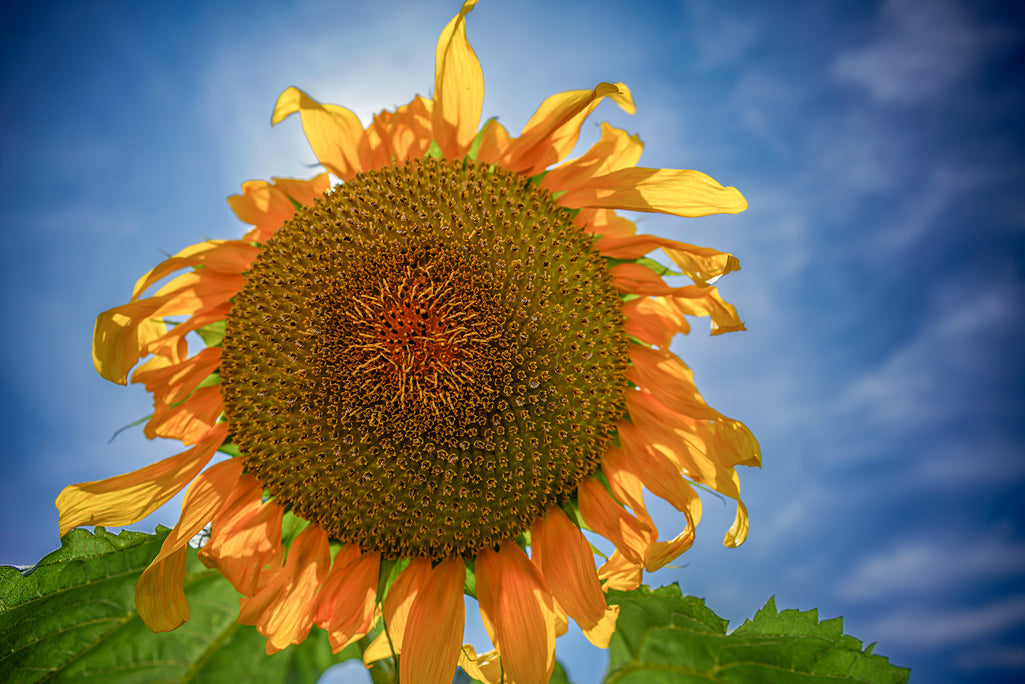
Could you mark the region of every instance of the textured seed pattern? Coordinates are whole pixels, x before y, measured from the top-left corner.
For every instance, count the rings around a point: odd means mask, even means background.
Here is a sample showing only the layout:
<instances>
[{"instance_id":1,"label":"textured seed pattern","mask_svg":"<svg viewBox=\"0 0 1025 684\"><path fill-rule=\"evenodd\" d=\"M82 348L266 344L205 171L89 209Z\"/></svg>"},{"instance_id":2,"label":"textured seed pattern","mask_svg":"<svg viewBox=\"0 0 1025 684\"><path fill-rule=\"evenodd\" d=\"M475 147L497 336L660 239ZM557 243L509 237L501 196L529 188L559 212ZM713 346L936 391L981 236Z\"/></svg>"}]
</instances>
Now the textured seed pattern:
<instances>
[{"instance_id":1,"label":"textured seed pattern","mask_svg":"<svg viewBox=\"0 0 1025 684\"><path fill-rule=\"evenodd\" d=\"M487 165L427 159L365 173L336 187L313 206L300 211L265 244L229 314L221 370L226 416L249 469L280 502L337 538L391 558L469 556L521 534L548 506L568 499L583 477L593 473L623 411L627 354L621 302L608 277L605 261L591 248L592 240L573 226L571 213L554 205L549 194L520 177Z\"/></svg>"}]
</instances>

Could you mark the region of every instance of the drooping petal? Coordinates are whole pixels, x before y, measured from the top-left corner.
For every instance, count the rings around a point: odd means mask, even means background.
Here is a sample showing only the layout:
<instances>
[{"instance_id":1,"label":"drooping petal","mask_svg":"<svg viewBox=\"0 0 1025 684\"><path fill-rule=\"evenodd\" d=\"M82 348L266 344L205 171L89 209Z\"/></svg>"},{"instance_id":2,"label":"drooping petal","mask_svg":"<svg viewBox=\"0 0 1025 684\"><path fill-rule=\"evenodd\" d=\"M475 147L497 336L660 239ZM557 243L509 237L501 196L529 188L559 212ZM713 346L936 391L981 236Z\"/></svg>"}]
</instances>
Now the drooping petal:
<instances>
[{"instance_id":1,"label":"drooping petal","mask_svg":"<svg viewBox=\"0 0 1025 684\"><path fill-rule=\"evenodd\" d=\"M578 496L581 515L589 528L613 542L617 549L629 560L638 564L642 563L645 549L654 530L649 524L630 515L609 493L599 481L591 477L586 477L579 483Z\"/></svg>"},{"instance_id":2,"label":"drooping petal","mask_svg":"<svg viewBox=\"0 0 1025 684\"><path fill-rule=\"evenodd\" d=\"M96 369L104 377L119 384L126 384L128 371L135 365L147 346L166 332L166 326L159 319L169 316L195 313L204 307L220 304L231 299L245 283L242 275L229 275L205 269L180 275L158 291L153 297L127 303L104 312L97 319L93 340L93 358Z\"/></svg>"},{"instance_id":3,"label":"drooping petal","mask_svg":"<svg viewBox=\"0 0 1025 684\"><path fill-rule=\"evenodd\" d=\"M597 571L599 579L603 581L603 591L610 590L631 591L639 587L642 581L643 565L630 562L626 557L617 550L612 555Z\"/></svg>"},{"instance_id":4,"label":"drooping petal","mask_svg":"<svg viewBox=\"0 0 1025 684\"><path fill-rule=\"evenodd\" d=\"M635 474L648 490L668 502L679 511L687 514L688 520L693 525L700 521L701 507L699 497L681 475L674 463L647 442L643 434L630 421L622 420L618 424L618 432L623 449L609 448L603 458L603 469L610 468L628 470Z\"/></svg>"},{"instance_id":5,"label":"drooping petal","mask_svg":"<svg viewBox=\"0 0 1025 684\"><path fill-rule=\"evenodd\" d=\"M486 684L514 684L507 679L503 682L501 663L497 649L477 655L473 646L465 643L460 651L458 664L471 678Z\"/></svg>"},{"instance_id":6,"label":"drooping petal","mask_svg":"<svg viewBox=\"0 0 1025 684\"><path fill-rule=\"evenodd\" d=\"M163 278L178 270L192 266L201 265L219 273L240 274L247 270L256 257L258 250L255 246L237 241L208 241L188 247L165 261L138 279L133 289L132 301L136 301L144 291Z\"/></svg>"},{"instance_id":7,"label":"drooping petal","mask_svg":"<svg viewBox=\"0 0 1025 684\"><path fill-rule=\"evenodd\" d=\"M296 210L295 203L305 206L312 205L317 197L323 194L329 189L330 183L328 173L323 173L309 180L275 178L273 184L260 180L242 183L242 195L233 195L228 198L229 204L240 220L255 227L245 235L245 240L260 242L267 240L282 224L293 216Z\"/></svg>"},{"instance_id":8,"label":"drooping petal","mask_svg":"<svg viewBox=\"0 0 1025 684\"><path fill-rule=\"evenodd\" d=\"M270 655L291 645L301 643L307 636L313 624L315 603L314 596L324 580L330 560L330 556L327 533L315 525L310 525L300 533L292 543L284 566L269 573L269 580L252 598L244 597L240 599L241 609L238 620L239 624L256 625L259 632L267 638L266 653Z\"/></svg>"},{"instance_id":9,"label":"drooping petal","mask_svg":"<svg viewBox=\"0 0 1025 684\"><path fill-rule=\"evenodd\" d=\"M580 626L586 637L598 648L607 648L611 636L614 631L619 606L608 607L595 570L594 556L590 546L581 533L560 508L554 507L531 528L532 560L537 563L553 596L565 610Z\"/></svg>"},{"instance_id":10,"label":"drooping petal","mask_svg":"<svg viewBox=\"0 0 1025 684\"><path fill-rule=\"evenodd\" d=\"M602 235L594 247L604 256L613 258L632 259L640 257L658 248L662 249L681 269L683 273L691 278L697 286L705 287L727 273L740 270L739 260L733 255L708 248L650 235Z\"/></svg>"},{"instance_id":11,"label":"drooping petal","mask_svg":"<svg viewBox=\"0 0 1025 684\"><path fill-rule=\"evenodd\" d=\"M634 107L629 89L623 83L609 83L601 82L592 90L567 91L550 96L539 107L526 124L520 137L510 142L501 166L511 171L527 176L539 173L549 166L563 159L576 145L581 125L603 98L608 97L629 113L633 113Z\"/></svg>"},{"instance_id":12,"label":"drooping petal","mask_svg":"<svg viewBox=\"0 0 1025 684\"><path fill-rule=\"evenodd\" d=\"M360 553L354 557L339 551L328 576L318 593L315 619L317 624L328 632L332 650L336 653L349 644L365 635L372 627L374 622L376 597L380 566L380 553ZM356 548L353 544L348 547Z\"/></svg>"},{"instance_id":13,"label":"drooping petal","mask_svg":"<svg viewBox=\"0 0 1025 684\"><path fill-rule=\"evenodd\" d=\"M414 600L427 580L431 570L431 562L425 558L416 558L402 571L388 590L383 603L384 628L375 640L364 650L363 661L369 667L370 663L401 653L407 621Z\"/></svg>"},{"instance_id":14,"label":"drooping petal","mask_svg":"<svg viewBox=\"0 0 1025 684\"><path fill-rule=\"evenodd\" d=\"M242 460L233 458L215 465L199 475L187 491L183 501L181 518L164 541L157 556L141 575L136 588L136 606L140 617L151 631L163 632L175 629L188 620L190 612L183 590L187 544L210 521L226 501L242 473Z\"/></svg>"},{"instance_id":15,"label":"drooping petal","mask_svg":"<svg viewBox=\"0 0 1025 684\"><path fill-rule=\"evenodd\" d=\"M271 122L274 126L295 112L300 113L303 128L310 145L318 159L331 172L345 181L361 171L359 156L359 145L364 129L355 114L346 108L331 104L322 104L297 88L289 87L279 97L273 112Z\"/></svg>"},{"instance_id":16,"label":"drooping petal","mask_svg":"<svg viewBox=\"0 0 1025 684\"><path fill-rule=\"evenodd\" d=\"M243 475L229 500L212 521L210 539L199 551L200 560L208 567L217 567L239 592L246 596L253 596L258 588L258 581L265 566L277 559L283 551L281 543L281 530L283 510L274 500L263 501L263 484L250 475Z\"/></svg>"},{"instance_id":17,"label":"drooping petal","mask_svg":"<svg viewBox=\"0 0 1025 684\"><path fill-rule=\"evenodd\" d=\"M478 60L466 37L465 18L476 4L478 0L466 0L457 16L448 23L440 35L436 50L436 71L432 114L433 124L433 137L447 158L455 159L464 155L476 135L482 109L484 90L482 70Z\"/></svg>"},{"instance_id":18,"label":"drooping petal","mask_svg":"<svg viewBox=\"0 0 1025 684\"><path fill-rule=\"evenodd\" d=\"M465 579L465 566L461 557L452 557L443 561L433 569L414 599L408 618L408 627L405 631L402 642L402 656L400 662L400 681L419 682L426 684L449 684L453 680L459 656L464 624L463 588Z\"/></svg>"},{"instance_id":19,"label":"drooping petal","mask_svg":"<svg viewBox=\"0 0 1025 684\"><path fill-rule=\"evenodd\" d=\"M144 429L145 436L150 439L158 436L168 438L178 439L187 445L196 443L211 428L215 425L223 410L223 401L219 384L197 389L188 399L173 407L156 403L153 416L147 423Z\"/></svg>"},{"instance_id":20,"label":"drooping petal","mask_svg":"<svg viewBox=\"0 0 1025 684\"><path fill-rule=\"evenodd\" d=\"M152 361L166 361L153 365L147 363L137 369L132 376L132 382L145 384L147 390L153 393L155 403L169 405L185 400L202 381L209 377L212 372L216 370L220 362L221 347L207 347L194 356L179 364L168 364L165 359L155 357Z\"/></svg>"},{"instance_id":21,"label":"drooping petal","mask_svg":"<svg viewBox=\"0 0 1025 684\"><path fill-rule=\"evenodd\" d=\"M82 525L124 526L137 522L159 508L196 477L222 443L227 433L226 425L217 425L191 449L133 472L98 481L67 486L55 501L60 513L60 532L62 536L72 529Z\"/></svg>"},{"instance_id":22,"label":"drooping petal","mask_svg":"<svg viewBox=\"0 0 1025 684\"><path fill-rule=\"evenodd\" d=\"M706 404L696 389L691 371L678 357L666 350L653 349L631 343L628 353L633 364L626 374L629 379L671 410L697 418L716 419L720 414Z\"/></svg>"},{"instance_id":23,"label":"drooping petal","mask_svg":"<svg viewBox=\"0 0 1025 684\"><path fill-rule=\"evenodd\" d=\"M487 549L481 552L476 559L476 584L482 620L501 658L502 666L509 680L516 683L547 682L554 668L554 653L557 617L553 599L542 577L523 551L514 542L505 541L498 552Z\"/></svg>"},{"instance_id":24,"label":"drooping petal","mask_svg":"<svg viewBox=\"0 0 1025 684\"><path fill-rule=\"evenodd\" d=\"M720 213L739 213L747 208L747 202L736 188L723 186L707 175L698 171L634 167L620 170L590 179L587 183L559 198L559 203L572 208L599 207L612 209L667 213L680 216L697 217Z\"/></svg>"}]
</instances>

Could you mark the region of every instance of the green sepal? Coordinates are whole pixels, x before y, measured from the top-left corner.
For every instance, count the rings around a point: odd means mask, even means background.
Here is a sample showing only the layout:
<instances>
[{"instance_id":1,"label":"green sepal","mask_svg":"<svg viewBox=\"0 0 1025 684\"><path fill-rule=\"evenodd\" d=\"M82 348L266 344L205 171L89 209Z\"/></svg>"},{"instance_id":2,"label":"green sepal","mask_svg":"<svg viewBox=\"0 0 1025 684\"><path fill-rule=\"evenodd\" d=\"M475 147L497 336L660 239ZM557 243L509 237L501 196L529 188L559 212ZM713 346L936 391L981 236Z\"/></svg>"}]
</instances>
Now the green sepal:
<instances>
[{"instance_id":1,"label":"green sepal","mask_svg":"<svg viewBox=\"0 0 1025 684\"><path fill-rule=\"evenodd\" d=\"M216 347L222 344L226 328L226 320L219 320L197 329L196 332L208 347Z\"/></svg>"},{"instance_id":2,"label":"green sepal","mask_svg":"<svg viewBox=\"0 0 1025 684\"><path fill-rule=\"evenodd\" d=\"M473 560L465 560L465 567L464 594L465 594L475 599L477 598L476 588L475 567Z\"/></svg>"},{"instance_id":3,"label":"green sepal","mask_svg":"<svg viewBox=\"0 0 1025 684\"><path fill-rule=\"evenodd\" d=\"M444 156L442 151L436 140L432 140L424 156L425 158L430 157L436 159L440 159Z\"/></svg>"},{"instance_id":4,"label":"green sepal","mask_svg":"<svg viewBox=\"0 0 1025 684\"><path fill-rule=\"evenodd\" d=\"M476 135L466 155L468 159L475 162L482 144L483 136L487 127L497 120L497 117L491 117L485 122Z\"/></svg>"},{"instance_id":5,"label":"green sepal","mask_svg":"<svg viewBox=\"0 0 1025 684\"><path fill-rule=\"evenodd\" d=\"M229 442L224 442L218 449L219 452L227 454L235 458L241 457L241 453L239 448L236 444Z\"/></svg>"}]
</instances>

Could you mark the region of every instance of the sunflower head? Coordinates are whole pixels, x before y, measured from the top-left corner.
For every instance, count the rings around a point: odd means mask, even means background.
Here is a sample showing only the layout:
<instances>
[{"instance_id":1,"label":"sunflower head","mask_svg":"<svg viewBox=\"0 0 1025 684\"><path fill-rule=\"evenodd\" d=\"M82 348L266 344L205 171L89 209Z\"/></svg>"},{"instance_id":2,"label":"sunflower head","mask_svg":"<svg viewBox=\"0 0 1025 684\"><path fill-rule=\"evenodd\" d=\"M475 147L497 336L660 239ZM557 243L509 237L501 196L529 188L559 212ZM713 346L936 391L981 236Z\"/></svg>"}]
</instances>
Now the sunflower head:
<instances>
[{"instance_id":1,"label":"sunflower head","mask_svg":"<svg viewBox=\"0 0 1025 684\"><path fill-rule=\"evenodd\" d=\"M690 330L685 316L710 316L713 335L744 327L710 282L739 267L733 255L643 234L615 210L655 211L691 217L746 208L742 195L699 172L638 167L639 139L604 124L601 139L578 159L566 161L584 119L606 97L632 113L633 99L624 84L604 84L547 98L516 138L494 119L480 127L483 86L480 66L464 34L469 1L439 39L433 99L419 98L364 125L345 107L321 104L295 87L284 91L274 110L274 124L297 112L324 174L310 180L251 181L229 202L251 229L241 241L210 241L188 248L141 278L130 302L98 317L93 357L102 375L123 384L140 358L150 358L130 376L153 392L155 407L146 435L180 439L188 450L130 474L69 487L58 498L62 531L81 524L123 525L139 520L189 484L181 519L139 582L139 613L153 630L174 629L189 616L181 586L186 541L210 523L210 539L200 558L221 570L243 595L240 622L258 625L270 653L303 640L314 623L327 630L336 650L374 631L377 637L364 652L366 662L402 652L400 676L407 681L450 682L457 663L478 679L541 683L551 675L555 637L571 616L595 644L606 646L618 611L606 605L603 589L636 587L643 571L659 568L690 547L701 512L693 484L709 486L738 502L726 545L741 544L748 528L735 467L759 464L758 447L745 427L706 406L688 369L669 349L674 334ZM497 650L478 656L462 642L465 573L472 572L483 620ZM662 541L645 504L644 489L681 510L687 523L678 536ZM643 256L660 247L693 283L677 287L662 280L667 269ZM582 528L608 539L616 550L598 569ZM286 546L281 539L285 513L302 520L302 532ZM193 268L144 298L146 289L177 270ZM208 346L191 355L185 336L198 331ZM206 469L217 450L235 455Z\"/></svg>"}]
</instances>

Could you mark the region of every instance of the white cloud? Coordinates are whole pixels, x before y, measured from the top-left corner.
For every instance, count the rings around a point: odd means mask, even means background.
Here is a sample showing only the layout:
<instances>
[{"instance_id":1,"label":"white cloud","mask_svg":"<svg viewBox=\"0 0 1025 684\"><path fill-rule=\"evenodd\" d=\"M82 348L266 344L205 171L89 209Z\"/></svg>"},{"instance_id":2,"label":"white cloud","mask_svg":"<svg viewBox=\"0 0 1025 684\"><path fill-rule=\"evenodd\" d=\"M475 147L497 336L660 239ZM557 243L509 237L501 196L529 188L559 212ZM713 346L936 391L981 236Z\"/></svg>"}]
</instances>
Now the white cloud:
<instances>
[{"instance_id":1,"label":"white cloud","mask_svg":"<svg viewBox=\"0 0 1025 684\"><path fill-rule=\"evenodd\" d=\"M941 94L976 68L985 46L992 38L988 29L972 26L956 2L932 0L888 0L881 8L873 43L839 56L832 65L832 74L838 81L852 83L865 89L878 102L890 104L908 104L927 100Z\"/></svg>"},{"instance_id":2,"label":"white cloud","mask_svg":"<svg viewBox=\"0 0 1025 684\"><path fill-rule=\"evenodd\" d=\"M863 634L869 634L889 648L900 646L907 648L936 649L946 646L966 644L1025 624L1025 594L1000 598L989 604L967 608L945 609L941 608L923 609L913 608L896 610L865 629Z\"/></svg>"},{"instance_id":3,"label":"white cloud","mask_svg":"<svg viewBox=\"0 0 1025 684\"><path fill-rule=\"evenodd\" d=\"M1025 542L1008 540L995 537L965 540L963 534L948 531L946 539L907 539L881 552L863 559L850 575L839 584L838 593L842 598L854 601L880 599L903 599L917 595L933 595L936 591L972 585L980 582L1015 576L1025 571Z\"/></svg>"}]
</instances>

